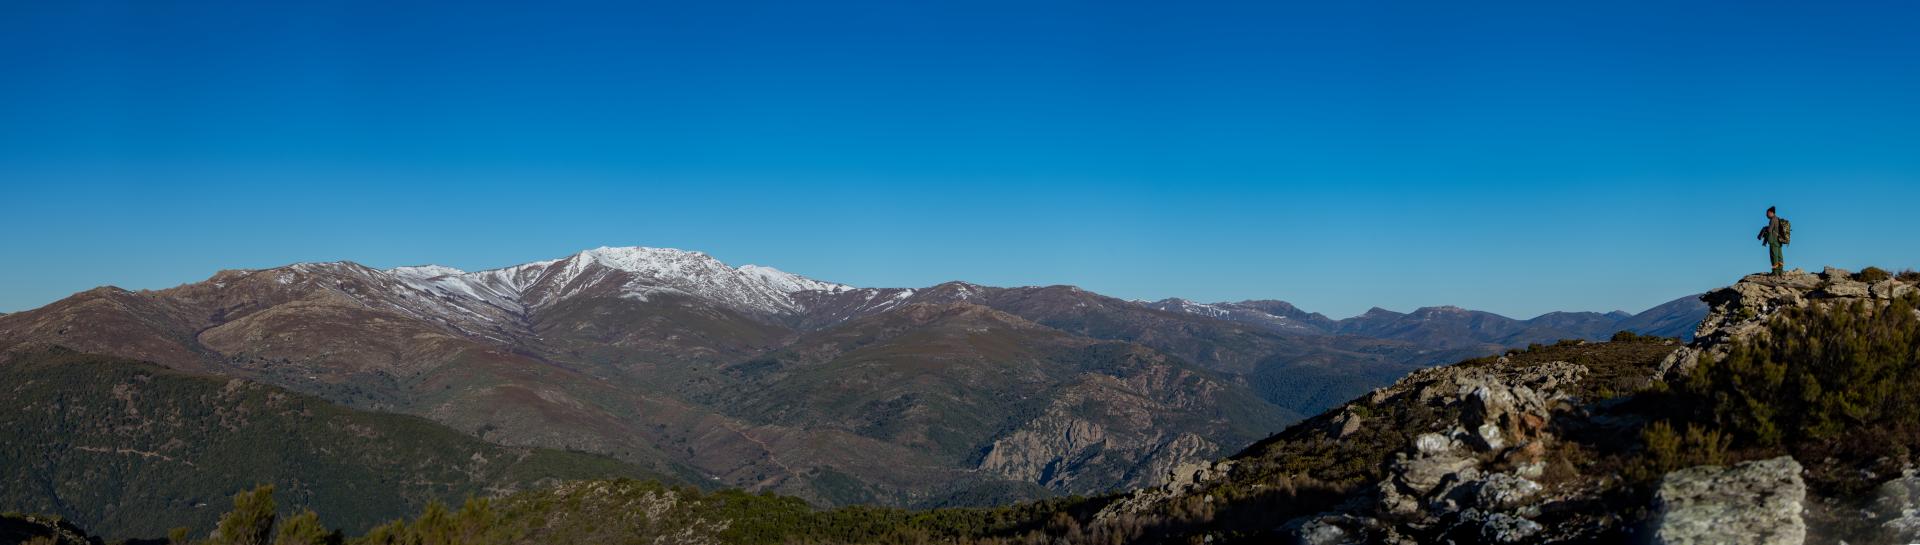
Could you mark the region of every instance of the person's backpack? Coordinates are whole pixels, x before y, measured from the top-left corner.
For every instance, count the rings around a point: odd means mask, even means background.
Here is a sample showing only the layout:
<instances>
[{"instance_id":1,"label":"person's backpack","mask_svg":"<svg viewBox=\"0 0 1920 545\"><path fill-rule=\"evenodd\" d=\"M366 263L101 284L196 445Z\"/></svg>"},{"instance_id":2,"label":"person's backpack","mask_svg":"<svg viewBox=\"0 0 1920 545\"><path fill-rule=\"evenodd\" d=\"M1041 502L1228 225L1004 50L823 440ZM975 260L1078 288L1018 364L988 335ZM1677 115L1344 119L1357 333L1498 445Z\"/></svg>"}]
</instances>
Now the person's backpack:
<instances>
[{"instance_id":1,"label":"person's backpack","mask_svg":"<svg viewBox=\"0 0 1920 545\"><path fill-rule=\"evenodd\" d=\"M1785 245L1790 244L1791 236L1791 225L1789 221L1784 218L1778 218L1780 244Z\"/></svg>"}]
</instances>

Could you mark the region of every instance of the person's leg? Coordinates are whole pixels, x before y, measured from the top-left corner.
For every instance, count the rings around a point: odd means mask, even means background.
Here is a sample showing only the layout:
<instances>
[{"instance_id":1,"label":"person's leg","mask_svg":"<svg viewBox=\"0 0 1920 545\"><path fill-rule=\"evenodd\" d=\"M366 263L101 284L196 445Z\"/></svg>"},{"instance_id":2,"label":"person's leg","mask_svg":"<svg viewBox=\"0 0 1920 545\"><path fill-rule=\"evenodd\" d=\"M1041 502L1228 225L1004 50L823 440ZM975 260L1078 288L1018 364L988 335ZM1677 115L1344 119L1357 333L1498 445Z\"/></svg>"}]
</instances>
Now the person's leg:
<instances>
[{"instance_id":1,"label":"person's leg","mask_svg":"<svg viewBox=\"0 0 1920 545\"><path fill-rule=\"evenodd\" d=\"M1783 274L1784 262L1782 252L1782 246L1778 244L1769 244L1770 256L1770 260L1772 268L1772 274L1777 275Z\"/></svg>"}]
</instances>

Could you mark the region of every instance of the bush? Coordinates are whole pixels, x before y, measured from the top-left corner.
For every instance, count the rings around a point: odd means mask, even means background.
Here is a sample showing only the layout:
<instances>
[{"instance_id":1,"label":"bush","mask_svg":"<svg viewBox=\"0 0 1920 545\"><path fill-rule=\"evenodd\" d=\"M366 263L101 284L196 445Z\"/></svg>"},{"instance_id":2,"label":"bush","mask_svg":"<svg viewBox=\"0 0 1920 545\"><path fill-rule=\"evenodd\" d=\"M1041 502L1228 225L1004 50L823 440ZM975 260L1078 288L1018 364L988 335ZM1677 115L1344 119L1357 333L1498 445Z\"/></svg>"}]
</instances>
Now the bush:
<instances>
[{"instance_id":1,"label":"bush","mask_svg":"<svg viewBox=\"0 0 1920 545\"><path fill-rule=\"evenodd\" d=\"M280 524L273 545L326 545L339 543L341 537L336 533L330 531L320 524L317 513L311 510L307 510L297 515L293 516Z\"/></svg>"},{"instance_id":2,"label":"bush","mask_svg":"<svg viewBox=\"0 0 1920 545\"><path fill-rule=\"evenodd\" d=\"M1920 282L1920 272L1910 268L1902 271L1896 275L1897 278L1906 282Z\"/></svg>"},{"instance_id":3,"label":"bush","mask_svg":"<svg viewBox=\"0 0 1920 545\"><path fill-rule=\"evenodd\" d=\"M1645 335L1629 330L1621 330L1612 335L1609 341L1616 342L1657 342L1669 340L1668 338L1662 337L1655 335Z\"/></svg>"},{"instance_id":4,"label":"bush","mask_svg":"<svg viewBox=\"0 0 1920 545\"><path fill-rule=\"evenodd\" d=\"M1641 437L1646 450L1642 464L1632 470L1632 477L1639 479L1651 479L1676 469L1700 465L1722 465L1728 461L1728 453L1733 437L1718 430L1689 423L1684 434L1678 433L1668 421L1659 421L1643 429Z\"/></svg>"},{"instance_id":5,"label":"bush","mask_svg":"<svg viewBox=\"0 0 1920 545\"><path fill-rule=\"evenodd\" d=\"M1883 305L1862 301L1842 305L1783 309L1768 325L1767 334L1753 336L1734 346L1726 358L1704 358L1685 382L1685 391L1702 403L1713 423L1758 446L1772 446L1809 440L1823 441L1847 431L1878 427L1920 429L1920 390L1910 386L1920 379L1920 320L1914 313L1920 297L1910 296Z\"/></svg>"},{"instance_id":6,"label":"bush","mask_svg":"<svg viewBox=\"0 0 1920 545\"><path fill-rule=\"evenodd\" d=\"M272 496L274 489L272 484L258 486L251 491L242 492L235 495L233 509L221 517L212 539L212 545L267 545L274 522L276 505Z\"/></svg>"},{"instance_id":7,"label":"bush","mask_svg":"<svg viewBox=\"0 0 1920 545\"><path fill-rule=\"evenodd\" d=\"M1873 283L1884 281L1893 277L1893 275L1884 269L1870 266L1855 274L1855 279L1862 282Z\"/></svg>"}]
</instances>

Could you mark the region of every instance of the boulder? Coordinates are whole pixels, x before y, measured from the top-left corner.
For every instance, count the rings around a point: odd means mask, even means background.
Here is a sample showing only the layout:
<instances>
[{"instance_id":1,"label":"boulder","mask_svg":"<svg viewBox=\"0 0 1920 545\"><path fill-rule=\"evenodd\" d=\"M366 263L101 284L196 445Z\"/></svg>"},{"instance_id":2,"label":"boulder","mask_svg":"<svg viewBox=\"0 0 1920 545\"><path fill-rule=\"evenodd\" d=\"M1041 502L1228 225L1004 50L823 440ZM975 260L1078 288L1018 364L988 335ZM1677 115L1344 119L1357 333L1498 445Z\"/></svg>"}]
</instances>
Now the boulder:
<instances>
[{"instance_id":1,"label":"boulder","mask_svg":"<svg viewBox=\"0 0 1920 545\"><path fill-rule=\"evenodd\" d=\"M1869 513L1875 523L1883 529L1889 542L1902 543L1920 542L1920 475L1909 469L1899 478L1891 479L1878 487L1876 499L1869 509Z\"/></svg>"},{"instance_id":2,"label":"boulder","mask_svg":"<svg viewBox=\"0 0 1920 545\"><path fill-rule=\"evenodd\" d=\"M1807 528L1802 516L1807 488L1801 476L1802 467L1789 456L1749 462L1730 467L1702 466L1671 472L1663 478L1655 497L1656 516L1652 543L1669 545L1799 545L1805 542Z\"/></svg>"},{"instance_id":3,"label":"boulder","mask_svg":"<svg viewBox=\"0 0 1920 545\"><path fill-rule=\"evenodd\" d=\"M1301 545L1342 545L1358 543L1357 536L1350 532L1340 524L1340 517L1313 517L1302 522L1294 531L1297 541Z\"/></svg>"},{"instance_id":4,"label":"boulder","mask_svg":"<svg viewBox=\"0 0 1920 545\"><path fill-rule=\"evenodd\" d=\"M1392 464L1391 470L1399 484L1403 486L1407 492L1423 497L1435 493L1443 483L1461 480L1457 475L1461 472L1478 466L1478 460L1472 457L1452 454L1409 457L1403 455Z\"/></svg>"},{"instance_id":5,"label":"boulder","mask_svg":"<svg viewBox=\"0 0 1920 545\"><path fill-rule=\"evenodd\" d=\"M1830 297L1864 298L1869 296L1869 286L1865 283L1848 279L1837 279L1832 281L1821 290Z\"/></svg>"},{"instance_id":6,"label":"boulder","mask_svg":"<svg viewBox=\"0 0 1920 545\"><path fill-rule=\"evenodd\" d=\"M1485 517L1481 524L1480 531L1480 536L1484 541L1494 543L1515 543L1520 542L1538 533L1543 529L1540 524L1528 519L1505 513L1493 513Z\"/></svg>"},{"instance_id":7,"label":"boulder","mask_svg":"<svg viewBox=\"0 0 1920 545\"><path fill-rule=\"evenodd\" d=\"M1365 418L1349 407L1331 422L1337 438L1344 439L1360 431L1364 427Z\"/></svg>"},{"instance_id":8,"label":"boulder","mask_svg":"<svg viewBox=\"0 0 1920 545\"><path fill-rule=\"evenodd\" d=\"M1915 291L1916 287L1893 279L1889 279L1873 284L1869 289L1872 297L1883 299L1892 299L1902 297Z\"/></svg>"}]
</instances>

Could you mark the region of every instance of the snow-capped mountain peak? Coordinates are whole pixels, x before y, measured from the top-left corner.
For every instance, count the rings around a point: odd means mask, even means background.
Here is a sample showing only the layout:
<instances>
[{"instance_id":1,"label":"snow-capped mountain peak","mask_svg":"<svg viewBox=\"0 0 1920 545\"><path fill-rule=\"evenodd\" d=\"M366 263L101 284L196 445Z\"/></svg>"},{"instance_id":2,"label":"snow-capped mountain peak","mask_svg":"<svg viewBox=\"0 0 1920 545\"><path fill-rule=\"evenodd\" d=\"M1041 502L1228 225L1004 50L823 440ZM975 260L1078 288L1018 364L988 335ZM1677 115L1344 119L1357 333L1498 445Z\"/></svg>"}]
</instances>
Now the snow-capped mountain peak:
<instances>
[{"instance_id":1,"label":"snow-capped mountain peak","mask_svg":"<svg viewBox=\"0 0 1920 545\"><path fill-rule=\"evenodd\" d=\"M805 291L816 291L839 292L855 289L851 286L817 280L785 272L775 268L748 264L740 267L735 271L757 279L770 287L790 294Z\"/></svg>"},{"instance_id":2,"label":"snow-capped mountain peak","mask_svg":"<svg viewBox=\"0 0 1920 545\"><path fill-rule=\"evenodd\" d=\"M601 293L645 301L661 295L686 295L738 310L766 314L796 313L803 310L793 295L809 291L844 292L853 287L813 279L767 267L751 265L733 268L703 252L651 247L598 247L561 258L469 273L441 266L400 267L386 272L421 287L453 298L474 299L518 313L553 304L584 293Z\"/></svg>"},{"instance_id":3,"label":"snow-capped mountain peak","mask_svg":"<svg viewBox=\"0 0 1920 545\"><path fill-rule=\"evenodd\" d=\"M844 294L855 287L817 280L769 267L750 265L734 268L702 252L650 247L599 247L560 258L474 272L438 265L404 266L381 270L346 262L297 264L275 269L272 280L279 285L305 284L310 280L322 280L314 285L352 298L364 305L432 319L468 333L492 331L518 323L541 309L583 296L608 297L646 302L663 297L686 297L743 313L766 316L796 315L805 312L809 301L819 301L820 294Z\"/></svg>"},{"instance_id":4,"label":"snow-capped mountain peak","mask_svg":"<svg viewBox=\"0 0 1920 545\"><path fill-rule=\"evenodd\" d=\"M437 265L422 265L420 266L403 266L385 270L385 272L401 278L416 279L427 279L444 276L451 276L468 274L464 271L455 268Z\"/></svg>"}]
</instances>

